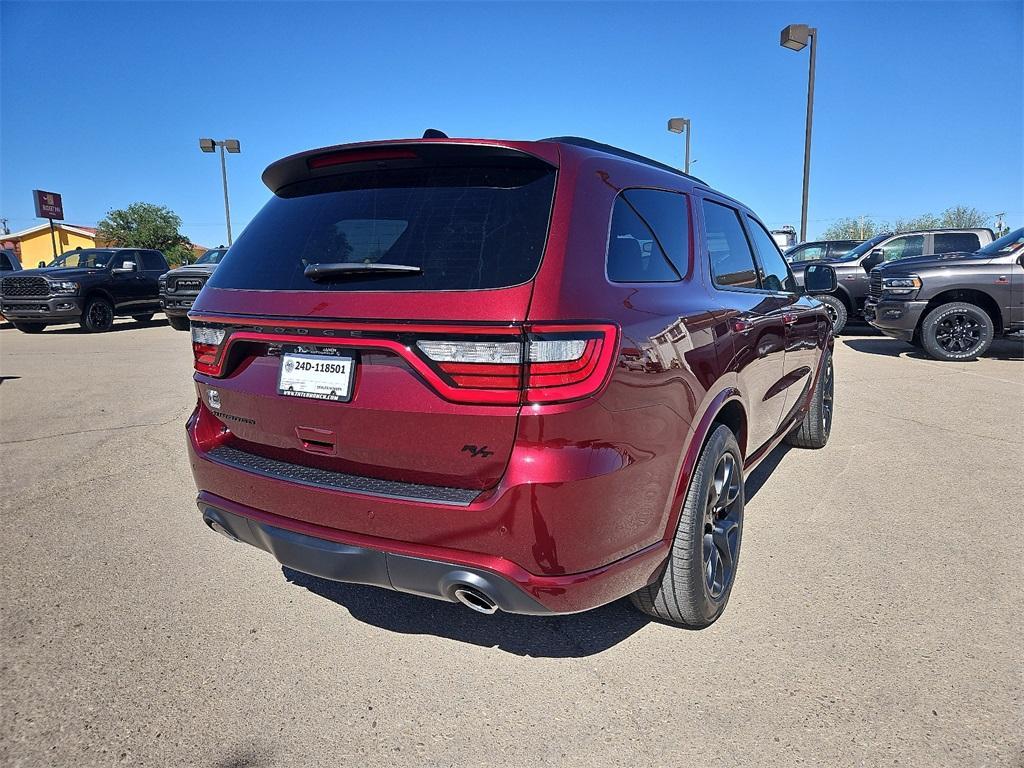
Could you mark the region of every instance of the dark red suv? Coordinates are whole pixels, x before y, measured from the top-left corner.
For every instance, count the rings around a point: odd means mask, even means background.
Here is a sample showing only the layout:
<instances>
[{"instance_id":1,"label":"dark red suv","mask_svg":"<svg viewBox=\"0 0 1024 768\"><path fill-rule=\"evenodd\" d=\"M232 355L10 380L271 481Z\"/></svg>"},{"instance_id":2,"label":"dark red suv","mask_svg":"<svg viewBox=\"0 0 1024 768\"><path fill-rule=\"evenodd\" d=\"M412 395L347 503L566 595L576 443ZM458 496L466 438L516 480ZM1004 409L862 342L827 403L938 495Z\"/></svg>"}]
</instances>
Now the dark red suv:
<instances>
[{"instance_id":1,"label":"dark red suv","mask_svg":"<svg viewBox=\"0 0 1024 768\"><path fill-rule=\"evenodd\" d=\"M198 403L187 427L199 508L211 529L269 551L285 566L329 579L373 585L462 603L478 611L538 614L583 611L629 595L640 609L667 621L701 628L722 614L735 578L743 521L744 475L780 441L816 448L827 442L832 412L831 326L819 303L800 293L770 234L748 209L690 176L629 152L574 137L530 142L435 138L337 146L294 155L272 164L262 176L274 195L232 247L191 311Z\"/></svg>"}]
</instances>

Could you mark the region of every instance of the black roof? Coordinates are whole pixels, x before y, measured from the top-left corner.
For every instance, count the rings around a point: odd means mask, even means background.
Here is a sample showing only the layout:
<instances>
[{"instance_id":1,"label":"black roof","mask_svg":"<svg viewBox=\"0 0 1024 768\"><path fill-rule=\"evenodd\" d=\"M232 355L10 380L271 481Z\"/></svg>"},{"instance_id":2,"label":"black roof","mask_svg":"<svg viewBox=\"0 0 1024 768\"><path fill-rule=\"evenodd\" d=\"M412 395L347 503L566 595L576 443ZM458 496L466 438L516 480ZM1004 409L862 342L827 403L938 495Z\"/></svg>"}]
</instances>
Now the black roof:
<instances>
[{"instance_id":1,"label":"black roof","mask_svg":"<svg viewBox=\"0 0 1024 768\"><path fill-rule=\"evenodd\" d=\"M686 173L676 168L644 156L614 146L575 136L563 136L561 137L552 137L540 140L567 144L597 151L654 167L691 180L706 186L706 182L699 178Z\"/></svg>"}]
</instances>

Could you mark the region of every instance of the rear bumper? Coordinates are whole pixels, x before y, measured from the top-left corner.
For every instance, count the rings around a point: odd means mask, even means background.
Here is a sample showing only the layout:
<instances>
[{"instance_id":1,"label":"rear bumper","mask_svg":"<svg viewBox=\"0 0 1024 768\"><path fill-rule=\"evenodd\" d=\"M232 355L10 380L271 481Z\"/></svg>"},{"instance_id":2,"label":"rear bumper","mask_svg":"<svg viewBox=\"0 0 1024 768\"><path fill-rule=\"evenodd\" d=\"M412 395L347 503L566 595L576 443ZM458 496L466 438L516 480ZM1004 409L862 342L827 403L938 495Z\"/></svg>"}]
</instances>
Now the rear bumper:
<instances>
[{"instance_id":1,"label":"rear bumper","mask_svg":"<svg viewBox=\"0 0 1024 768\"><path fill-rule=\"evenodd\" d=\"M515 484L486 492L474 492L469 500L438 493L431 499L426 487L413 484L367 485L349 474L316 472L287 475L272 463L242 467L229 452L211 443L203 409L197 409L188 425L190 461L199 492L198 503L205 517L226 529L235 538L270 552L283 564L296 570L344 582L364 583L449 600L460 579L487 592L502 610L519 613L569 613L591 609L626 596L654 580L669 552L669 543L662 539L646 544L634 533L630 549L622 551L622 531L605 527L601 515L607 512L621 518L628 512L620 508L598 509L580 492L609 493L591 483L616 482L615 473L596 478L564 478L540 488L533 483ZM583 552L600 567L571 568L568 562L581 562Z\"/></svg>"},{"instance_id":2,"label":"rear bumper","mask_svg":"<svg viewBox=\"0 0 1024 768\"><path fill-rule=\"evenodd\" d=\"M864 312L866 320L874 327L889 336L908 342L912 340L919 321L927 305L928 301L880 301L869 299L865 305Z\"/></svg>"},{"instance_id":3,"label":"rear bumper","mask_svg":"<svg viewBox=\"0 0 1024 768\"><path fill-rule=\"evenodd\" d=\"M19 320L37 322L76 322L81 315L82 311L79 297L74 296L44 297L25 297L13 298L5 297L0 300L0 314L10 320Z\"/></svg>"}]
</instances>

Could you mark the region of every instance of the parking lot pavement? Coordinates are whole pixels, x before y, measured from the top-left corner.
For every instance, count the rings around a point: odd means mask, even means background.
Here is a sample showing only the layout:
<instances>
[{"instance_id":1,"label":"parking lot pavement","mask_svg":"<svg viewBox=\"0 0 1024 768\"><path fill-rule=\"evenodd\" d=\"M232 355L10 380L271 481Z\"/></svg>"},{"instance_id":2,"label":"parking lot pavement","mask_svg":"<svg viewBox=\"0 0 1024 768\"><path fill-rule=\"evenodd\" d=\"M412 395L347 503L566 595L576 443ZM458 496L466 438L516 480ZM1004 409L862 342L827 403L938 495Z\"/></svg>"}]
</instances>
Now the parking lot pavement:
<instances>
[{"instance_id":1,"label":"parking lot pavement","mask_svg":"<svg viewBox=\"0 0 1024 768\"><path fill-rule=\"evenodd\" d=\"M977 363L944 364L922 358L907 345L879 336L847 336L837 342L836 420L831 444L823 451L778 451L748 481L749 502L739 576L727 614L705 632L689 632L647 621L622 602L589 613L555 618L480 616L460 606L282 572L269 556L212 534L200 523L184 449L183 423L192 405L189 338L161 324L118 323L116 332L88 336L68 327L33 336L0 330L0 425L3 447L3 534L0 546L2 645L0 763L7 766L166 765L241 766L712 765L1021 765L1024 570L1021 565L1024 368L1016 345L1005 342Z\"/></svg>"}]
</instances>

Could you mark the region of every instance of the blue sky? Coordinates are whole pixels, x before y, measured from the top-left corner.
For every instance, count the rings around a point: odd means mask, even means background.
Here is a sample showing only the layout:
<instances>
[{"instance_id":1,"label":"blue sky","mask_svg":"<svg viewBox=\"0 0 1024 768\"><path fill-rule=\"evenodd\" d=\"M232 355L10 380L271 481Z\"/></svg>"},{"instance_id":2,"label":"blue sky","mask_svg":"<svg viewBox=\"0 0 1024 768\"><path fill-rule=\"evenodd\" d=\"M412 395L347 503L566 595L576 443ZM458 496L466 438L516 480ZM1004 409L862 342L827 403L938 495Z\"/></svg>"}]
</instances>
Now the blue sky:
<instances>
[{"instance_id":1,"label":"blue sky","mask_svg":"<svg viewBox=\"0 0 1024 768\"><path fill-rule=\"evenodd\" d=\"M93 225L110 209L141 200L167 205L181 216L185 233L203 245L225 241L218 161L198 151L199 136L240 138L243 153L229 157L229 178L236 235L269 197L258 176L270 161L295 151L348 141L417 136L432 126L456 136L527 138L576 134L619 145L673 164L681 164L682 140L664 129L668 116L683 115L693 119L693 173L753 207L770 226L799 223L807 55L779 48L778 33L787 23L804 22L820 28L809 222L812 237L837 217L862 214L884 219L934 212L962 202L993 214L1004 210L1015 227L1024 221L1022 182L1022 3L854 3L495 3L28 3L0 2L0 213L14 231L34 224L31 188L62 192L68 222Z\"/></svg>"}]
</instances>

